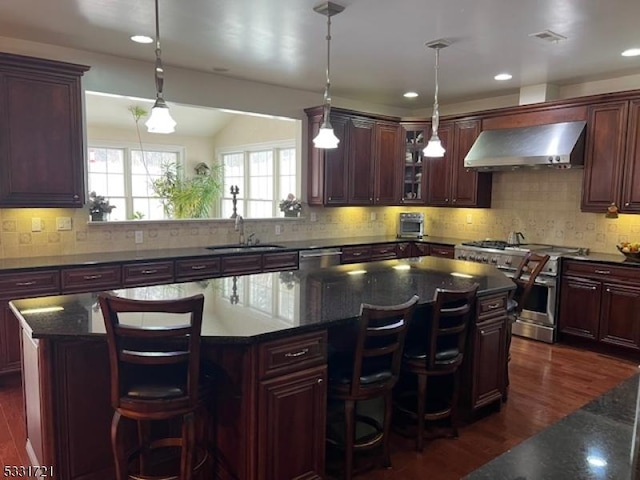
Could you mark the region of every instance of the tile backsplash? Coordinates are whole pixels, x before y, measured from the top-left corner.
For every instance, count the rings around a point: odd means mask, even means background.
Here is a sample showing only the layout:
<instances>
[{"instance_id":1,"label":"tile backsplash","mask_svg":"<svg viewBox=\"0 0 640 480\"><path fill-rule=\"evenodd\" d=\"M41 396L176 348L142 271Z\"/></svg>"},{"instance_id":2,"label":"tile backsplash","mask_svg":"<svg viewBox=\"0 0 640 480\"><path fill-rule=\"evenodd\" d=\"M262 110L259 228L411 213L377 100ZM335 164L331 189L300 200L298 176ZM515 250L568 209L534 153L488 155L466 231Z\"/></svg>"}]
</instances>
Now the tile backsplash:
<instances>
[{"instance_id":1,"label":"tile backsplash","mask_svg":"<svg viewBox=\"0 0 640 480\"><path fill-rule=\"evenodd\" d=\"M425 213L426 221L425 230L429 235L468 239L505 239L510 231L522 231L528 243L545 243L568 246L587 247L594 251L616 253L615 245L622 241L640 241L640 215L622 215L617 219L606 219L604 214L582 213L579 209L583 170L549 170L514 172L494 172L492 209L470 209L423 207L380 207L304 208L303 217L296 219L245 220L245 234L254 233L263 242L395 234L398 213L402 211L420 211ZM89 223L87 209L0 209L0 252L3 259L24 257L203 246L238 242L238 236L232 220L203 220L164 222L117 222ZM58 231L55 224L57 217L72 217L72 230ZM32 232L32 218L41 219L40 231ZM143 231L143 243L135 244L135 231ZM276 236L276 225L282 232Z\"/></svg>"}]
</instances>

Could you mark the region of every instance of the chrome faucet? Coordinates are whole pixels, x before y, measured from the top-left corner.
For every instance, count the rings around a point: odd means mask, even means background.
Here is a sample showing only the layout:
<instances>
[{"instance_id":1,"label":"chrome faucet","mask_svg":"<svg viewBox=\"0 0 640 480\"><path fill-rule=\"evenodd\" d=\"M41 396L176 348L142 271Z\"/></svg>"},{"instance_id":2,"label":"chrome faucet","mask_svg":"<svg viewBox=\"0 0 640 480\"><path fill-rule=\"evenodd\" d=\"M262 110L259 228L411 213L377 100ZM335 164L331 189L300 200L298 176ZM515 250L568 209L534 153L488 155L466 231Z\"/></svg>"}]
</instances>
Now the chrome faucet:
<instances>
[{"instance_id":1,"label":"chrome faucet","mask_svg":"<svg viewBox=\"0 0 640 480\"><path fill-rule=\"evenodd\" d=\"M239 234L239 244L243 245L245 244L244 231L244 220L242 216L241 215L237 215L235 221L235 231L240 233Z\"/></svg>"},{"instance_id":2,"label":"chrome faucet","mask_svg":"<svg viewBox=\"0 0 640 480\"><path fill-rule=\"evenodd\" d=\"M258 243L258 239L254 240L254 238L256 234L254 233L252 233L248 235L246 242L247 245L255 245Z\"/></svg>"}]
</instances>

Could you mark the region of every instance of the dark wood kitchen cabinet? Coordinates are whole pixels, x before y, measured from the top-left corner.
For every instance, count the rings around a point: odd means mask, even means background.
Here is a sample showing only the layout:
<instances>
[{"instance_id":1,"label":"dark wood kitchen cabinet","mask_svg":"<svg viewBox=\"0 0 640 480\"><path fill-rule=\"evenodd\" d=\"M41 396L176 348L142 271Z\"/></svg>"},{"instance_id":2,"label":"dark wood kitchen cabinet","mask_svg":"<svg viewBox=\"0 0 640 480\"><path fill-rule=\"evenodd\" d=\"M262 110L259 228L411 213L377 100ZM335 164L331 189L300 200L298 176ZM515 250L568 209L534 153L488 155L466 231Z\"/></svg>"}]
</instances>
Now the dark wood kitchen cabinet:
<instances>
[{"instance_id":1,"label":"dark wood kitchen cabinet","mask_svg":"<svg viewBox=\"0 0 640 480\"><path fill-rule=\"evenodd\" d=\"M585 169L581 210L591 212L605 212L611 204L615 204L621 212L632 213L640 213L640 98L628 100L591 105L588 111L589 116L587 131L585 155Z\"/></svg>"},{"instance_id":2,"label":"dark wood kitchen cabinet","mask_svg":"<svg viewBox=\"0 0 640 480\"><path fill-rule=\"evenodd\" d=\"M454 257L454 247L449 245L430 244L429 252L430 256L453 259Z\"/></svg>"},{"instance_id":3,"label":"dark wood kitchen cabinet","mask_svg":"<svg viewBox=\"0 0 640 480\"><path fill-rule=\"evenodd\" d=\"M401 131L398 123L369 117L352 112L333 109L330 118L335 134L340 140L338 148L325 150L315 148L312 141L317 133L322 122L321 108L307 109L309 128L309 160L307 186L307 200L310 205L396 205L400 203L398 160L401 155Z\"/></svg>"},{"instance_id":4,"label":"dark wood kitchen cabinet","mask_svg":"<svg viewBox=\"0 0 640 480\"><path fill-rule=\"evenodd\" d=\"M0 207L82 207L85 199L84 174L84 151L83 144L81 75L90 67L29 57L0 53L0 146L0 169L4 172L0 176Z\"/></svg>"},{"instance_id":5,"label":"dark wood kitchen cabinet","mask_svg":"<svg viewBox=\"0 0 640 480\"><path fill-rule=\"evenodd\" d=\"M640 269L633 267L615 266L589 262L567 261L563 267L563 277L561 285L561 295L558 324L561 335L584 338L615 347L622 347L626 350L640 351Z\"/></svg>"},{"instance_id":6,"label":"dark wood kitchen cabinet","mask_svg":"<svg viewBox=\"0 0 640 480\"><path fill-rule=\"evenodd\" d=\"M402 186L400 200L402 204L424 204L425 200L426 170L426 163L423 155L423 151L430 132L430 123L419 122L421 123L404 123L401 125L402 129L402 137L404 140L404 158L400 159L401 167L401 180Z\"/></svg>"},{"instance_id":7,"label":"dark wood kitchen cabinet","mask_svg":"<svg viewBox=\"0 0 640 480\"><path fill-rule=\"evenodd\" d=\"M436 206L469 207L490 207L491 201L491 173L469 170L464 167L464 158L480 133L481 125L480 120L463 120L452 122L443 122L438 130L439 137L446 151L442 158L424 158L428 165L427 200L427 205Z\"/></svg>"}]
</instances>

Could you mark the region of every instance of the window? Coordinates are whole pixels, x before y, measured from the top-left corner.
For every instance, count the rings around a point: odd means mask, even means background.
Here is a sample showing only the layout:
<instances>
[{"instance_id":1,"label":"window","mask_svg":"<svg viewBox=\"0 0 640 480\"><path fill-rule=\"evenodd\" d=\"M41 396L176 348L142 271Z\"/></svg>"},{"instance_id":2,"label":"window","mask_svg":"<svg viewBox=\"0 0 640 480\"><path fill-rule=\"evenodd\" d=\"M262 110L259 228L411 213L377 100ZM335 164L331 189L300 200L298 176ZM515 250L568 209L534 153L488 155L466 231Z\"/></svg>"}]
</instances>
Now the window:
<instances>
[{"instance_id":1,"label":"window","mask_svg":"<svg viewBox=\"0 0 640 480\"><path fill-rule=\"evenodd\" d=\"M237 212L244 216L254 218L266 218L280 216L278 203L292 193L297 196L297 184L298 170L296 158L296 150L292 143L288 142L276 145L245 147L226 150L220 154L220 161L224 168L224 182L221 217L229 218L233 212L231 188L236 186L240 189L237 198Z\"/></svg>"},{"instance_id":2,"label":"window","mask_svg":"<svg viewBox=\"0 0 640 480\"><path fill-rule=\"evenodd\" d=\"M162 173L162 166L168 163L181 162L181 147L154 146L144 151L144 163L141 150L127 146L111 146L95 145L88 148L88 183L89 191L94 191L99 195L105 196L111 204L116 206L109 216L109 220L116 221L132 219L158 220L167 218L163 209L161 199L155 196L152 187L153 180L160 177Z\"/></svg>"}]
</instances>

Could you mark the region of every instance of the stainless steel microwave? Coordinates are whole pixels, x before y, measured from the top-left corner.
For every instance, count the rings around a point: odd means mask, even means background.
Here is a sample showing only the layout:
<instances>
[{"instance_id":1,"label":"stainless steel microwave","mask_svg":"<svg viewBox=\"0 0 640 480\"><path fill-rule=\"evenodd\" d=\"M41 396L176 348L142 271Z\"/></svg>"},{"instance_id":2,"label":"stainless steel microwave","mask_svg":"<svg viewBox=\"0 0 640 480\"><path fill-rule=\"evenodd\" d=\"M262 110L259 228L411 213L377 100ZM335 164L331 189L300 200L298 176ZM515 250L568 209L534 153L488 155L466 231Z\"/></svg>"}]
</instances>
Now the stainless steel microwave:
<instances>
[{"instance_id":1,"label":"stainless steel microwave","mask_svg":"<svg viewBox=\"0 0 640 480\"><path fill-rule=\"evenodd\" d=\"M400 238L422 238L424 235L424 213L403 212L399 214L397 237Z\"/></svg>"}]
</instances>

